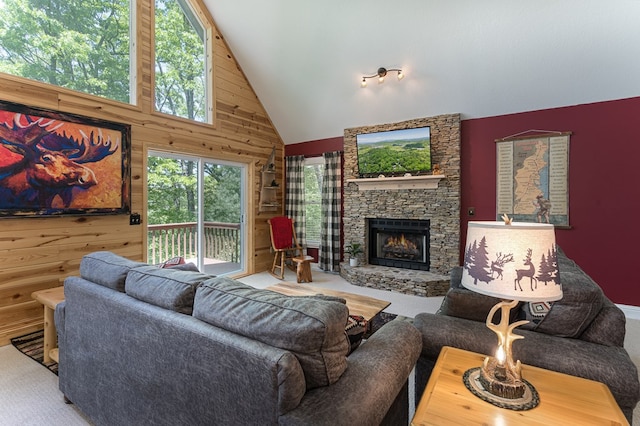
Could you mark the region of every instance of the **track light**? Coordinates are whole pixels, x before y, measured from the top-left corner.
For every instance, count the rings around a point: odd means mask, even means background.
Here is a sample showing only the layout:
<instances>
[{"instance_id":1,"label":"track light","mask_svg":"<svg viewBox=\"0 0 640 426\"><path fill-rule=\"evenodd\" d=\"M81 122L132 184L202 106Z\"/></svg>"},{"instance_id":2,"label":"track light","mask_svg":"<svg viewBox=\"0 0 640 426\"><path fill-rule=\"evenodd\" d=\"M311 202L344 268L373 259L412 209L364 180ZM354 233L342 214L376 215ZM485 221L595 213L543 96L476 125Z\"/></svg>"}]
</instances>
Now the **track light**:
<instances>
[{"instance_id":1,"label":"track light","mask_svg":"<svg viewBox=\"0 0 640 426\"><path fill-rule=\"evenodd\" d=\"M401 80L405 77L401 69L387 69L381 66L377 71L377 73L369 76L363 76L361 82L361 87L367 87L367 79L378 78L378 83L381 84L384 82L386 75L390 72L397 72L397 80Z\"/></svg>"}]
</instances>

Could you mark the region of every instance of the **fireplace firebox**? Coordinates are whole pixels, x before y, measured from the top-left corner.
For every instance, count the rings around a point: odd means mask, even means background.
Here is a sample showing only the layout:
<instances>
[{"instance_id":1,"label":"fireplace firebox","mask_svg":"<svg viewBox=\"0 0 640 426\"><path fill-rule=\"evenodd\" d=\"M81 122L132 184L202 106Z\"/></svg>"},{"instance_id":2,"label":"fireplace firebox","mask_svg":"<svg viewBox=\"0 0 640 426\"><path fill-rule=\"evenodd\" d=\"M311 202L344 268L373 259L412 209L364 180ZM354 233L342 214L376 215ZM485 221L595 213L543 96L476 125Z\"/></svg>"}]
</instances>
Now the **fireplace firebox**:
<instances>
[{"instance_id":1,"label":"fireplace firebox","mask_svg":"<svg viewBox=\"0 0 640 426\"><path fill-rule=\"evenodd\" d=\"M383 219L367 219L368 225L368 260L369 264L419 270L430 271L429 240L430 220Z\"/></svg>"}]
</instances>

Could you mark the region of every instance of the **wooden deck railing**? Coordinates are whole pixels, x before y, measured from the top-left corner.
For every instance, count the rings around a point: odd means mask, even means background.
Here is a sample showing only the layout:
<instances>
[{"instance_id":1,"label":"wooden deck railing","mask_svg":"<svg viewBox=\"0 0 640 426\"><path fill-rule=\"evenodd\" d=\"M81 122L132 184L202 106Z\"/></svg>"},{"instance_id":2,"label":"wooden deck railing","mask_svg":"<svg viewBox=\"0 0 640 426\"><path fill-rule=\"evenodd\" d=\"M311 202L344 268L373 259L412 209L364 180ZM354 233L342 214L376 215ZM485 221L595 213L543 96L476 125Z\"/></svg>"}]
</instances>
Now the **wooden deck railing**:
<instances>
[{"instance_id":1,"label":"wooden deck railing","mask_svg":"<svg viewBox=\"0 0 640 426\"><path fill-rule=\"evenodd\" d=\"M176 256L181 256L187 259L196 258L197 253L196 222L180 223L154 225L148 225L148 263L153 264L159 263ZM214 259L229 262L240 262L240 224L234 223L204 222L204 249L203 258L208 259Z\"/></svg>"}]
</instances>

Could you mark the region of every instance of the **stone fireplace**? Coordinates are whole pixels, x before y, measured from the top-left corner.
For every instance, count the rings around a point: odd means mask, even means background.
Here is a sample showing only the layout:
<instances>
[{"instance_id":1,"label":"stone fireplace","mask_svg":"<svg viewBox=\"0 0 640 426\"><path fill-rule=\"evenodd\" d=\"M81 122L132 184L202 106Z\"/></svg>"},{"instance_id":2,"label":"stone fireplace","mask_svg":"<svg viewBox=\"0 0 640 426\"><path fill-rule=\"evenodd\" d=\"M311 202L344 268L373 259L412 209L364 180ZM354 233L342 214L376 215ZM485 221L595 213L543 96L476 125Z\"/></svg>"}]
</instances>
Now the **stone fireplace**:
<instances>
[{"instance_id":1,"label":"stone fireplace","mask_svg":"<svg viewBox=\"0 0 640 426\"><path fill-rule=\"evenodd\" d=\"M359 243L367 249L361 259L363 266L350 267L348 263L341 263L341 275L353 284L425 296L442 295L448 289L448 275L452 267L459 265L460 210L460 114L450 114L395 123L346 129L344 133L344 209L343 222L345 243ZM356 134L420 127L430 126L432 164L438 164L443 175L405 178L364 179L358 179ZM395 254L391 253L391 261L382 251L377 230L370 228L381 220L385 227L397 220L419 223L427 229L424 237L419 237L409 231L412 245L423 245L421 254L416 254L414 249L395 248ZM405 262L406 257L423 256L421 260Z\"/></svg>"}]
</instances>

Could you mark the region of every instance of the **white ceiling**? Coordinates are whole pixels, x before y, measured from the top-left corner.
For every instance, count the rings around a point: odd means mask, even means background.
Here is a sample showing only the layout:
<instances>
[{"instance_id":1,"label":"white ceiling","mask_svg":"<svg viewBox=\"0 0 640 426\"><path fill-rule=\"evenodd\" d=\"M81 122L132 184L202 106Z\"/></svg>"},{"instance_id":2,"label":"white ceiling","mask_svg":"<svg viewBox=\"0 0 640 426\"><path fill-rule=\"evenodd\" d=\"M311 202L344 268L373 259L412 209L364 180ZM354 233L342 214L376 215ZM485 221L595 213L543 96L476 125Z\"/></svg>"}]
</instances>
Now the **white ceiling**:
<instances>
[{"instance_id":1,"label":"white ceiling","mask_svg":"<svg viewBox=\"0 0 640 426\"><path fill-rule=\"evenodd\" d=\"M385 123L449 113L461 113L463 119L474 118L640 96L640 0L367 0L203 0L222 34L286 144L340 136L346 128ZM382 86L373 78L365 89L359 87L362 74L372 75L380 67L402 68L406 77L400 82L390 75Z\"/></svg>"}]
</instances>

